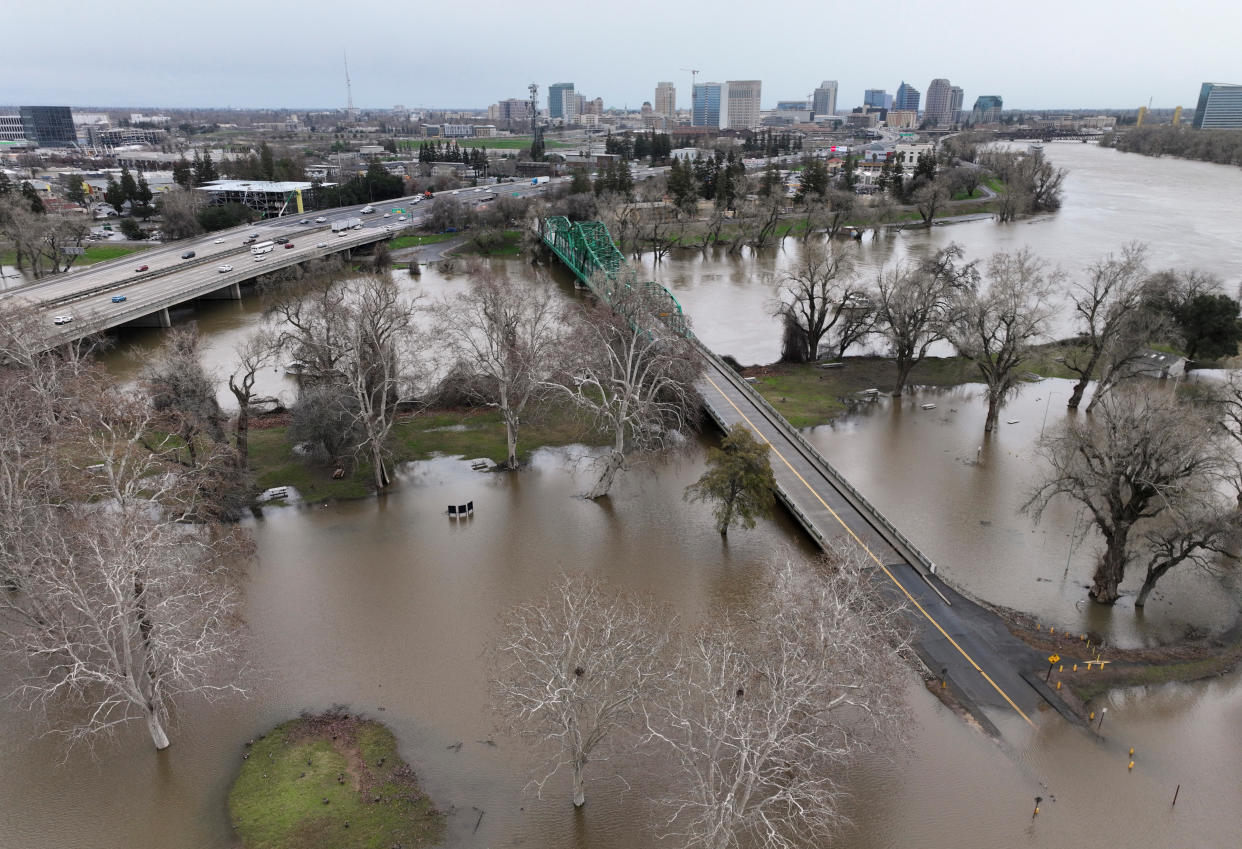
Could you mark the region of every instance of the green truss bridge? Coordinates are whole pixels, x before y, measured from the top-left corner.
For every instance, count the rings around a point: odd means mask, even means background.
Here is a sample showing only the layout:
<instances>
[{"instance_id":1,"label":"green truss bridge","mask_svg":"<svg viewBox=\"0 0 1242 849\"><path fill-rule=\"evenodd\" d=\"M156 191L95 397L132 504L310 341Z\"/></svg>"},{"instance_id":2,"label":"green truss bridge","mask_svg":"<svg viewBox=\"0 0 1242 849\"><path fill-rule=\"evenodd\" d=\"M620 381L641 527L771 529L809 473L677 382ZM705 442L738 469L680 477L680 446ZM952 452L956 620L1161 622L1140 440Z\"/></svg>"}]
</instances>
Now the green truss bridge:
<instances>
[{"instance_id":1,"label":"green truss bridge","mask_svg":"<svg viewBox=\"0 0 1242 849\"><path fill-rule=\"evenodd\" d=\"M690 334L680 303L666 288L652 281L640 281L636 272L626 261L624 256L613 241L606 225L598 221L571 222L562 215L539 220L539 231L541 239L575 275L578 279L602 301L611 305L619 293L637 289L644 290L666 306L660 309L660 317L677 333L686 336Z\"/></svg>"},{"instance_id":2,"label":"green truss bridge","mask_svg":"<svg viewBox=\"0 0 1242 849\"><path fill-rule=\"evenodd\" d=\"M963 597L941 581L932 562L822 456L819 451L746 381L691 333L677 299L656 282L641 282L613 241L605 225L599 222L571 222L563 217L552 217L539 222L540 238L600 300L611 306L626 287L640 287L667 301L668 309L659 311L665 322L688 340L704 361L704 371L696 386L709 414L723 430L741 423L770 448L777 495L817 543L826 548L841 536L852 537L912 609L920 632L915 646L930 674L942 680L984 727L1001 734L989 715L999 717L1016 714L1030 724L1045 700L1068 717L1073 716L1040 676L1028 673L1046 660L1011 634L994 614Z\"/></svg>"}]
</instances>

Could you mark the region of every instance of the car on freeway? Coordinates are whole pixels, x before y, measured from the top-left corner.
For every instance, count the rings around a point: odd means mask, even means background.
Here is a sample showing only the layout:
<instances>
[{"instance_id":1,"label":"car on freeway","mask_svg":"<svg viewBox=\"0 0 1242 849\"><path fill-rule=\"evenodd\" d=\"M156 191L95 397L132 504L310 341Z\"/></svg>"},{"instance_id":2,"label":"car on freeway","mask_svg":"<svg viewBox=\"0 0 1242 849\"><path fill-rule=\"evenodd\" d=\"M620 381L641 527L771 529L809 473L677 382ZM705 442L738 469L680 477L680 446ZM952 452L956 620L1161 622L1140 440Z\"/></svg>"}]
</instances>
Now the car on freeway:
<instances>
[{"instance_id":1,"label":"car on freeway","mask_svg":"<svg viewBox=\"0 0 1242 849\"><path fill-rule=\"evenodd\" d=\"M391 217L390 213L384 213L382 217L386 219Z\"/></svg>"},{"instance_id":2,"label":"car on freeway","mask_svg":"<svg viewBox=\"0 0 1242 849\"><path fill-rule=\"evenodd\" d=\"M415 204L420 203L424 198L421 196L416 196L411 199L410 203Z\"/></svg>"},{"instance_id":3,"label":"car on freeway","mask_svg":"<svg viewBox=\"0 0 1242 849\"><path fill-rule=\"evenodd\" d=\"M327 218L323 216L320 216L315 219L315 223L325 223L327 220Z\"/></svg>"},{"instance_id":4,"label":"car on freeway","mask_svg":"<svg viewBox=\"0 0 1242 849\"><path fill-rule=\"evenodd\" d=\"M196 255L195 251L187 251L182 253L181 258L186 259L194 258Z\"/></svg>"},{"instance_id":5,"label":"car on freeway","mask_svg":"<svg viewBox=\"0 0 1242 849\"><path fill-rule=\"evenodd\" d=\"M74 317L69 314L54 315L53 323L57 325L61 325L69 323L73 321Z\"/></svg>"},{"instance_id":6,"label":"car on freeway","mask_svg":"<svg viewBox=\"0 0 1242 849\"><path fill-rule=\"evenodd\" d=\"M214 240L214 244L222 244L226 241L222 238L218 238Z\"/></svg>"},{"instance_id":7,"label":"car on freeway","mask_svg":"<svg viewBox=\"0 0 1242 849\"><path fill-rule=\"evenodd\" d=\"M266 254L261 254L263 255L258 255L254 257L254 262L263 262L266 258Z\"/></svg>"},{"instance_id":8,"label":"car on freeway","mask_svg":"<svg viewBox=\"0 0 1242 849\"><path fill-rule=\"evenodd\" d=\"M127 296L123 295L115 295L111 297L111 303L121 303L127 301Z\"/></svg>"},{"instance_id":9,"label":"car on freeway","mask_svg":"<svg viewBox=\"0 0 1242 849\"><path fill-rule=\"evenodd\" d=\"M400 215L397 220L400 221L404 221L408 220L408 217L404 215Z\"/></svg>"},{"instance_id":10,"label":"car on freeway","mask_svg":"<svg viewBox=\"0 0 1242 849\"><path fill-rule=\"evenodd\" d=\"M321 242L316 244L316 248L323 249L321 248L325 248L329 245L328 244L327 242Z\"/></svg>"},{"instance_id":11,"label":"car on freeway","mask_svg":"<svg viewBox=\"0 0 1242 849\"><path fill-rule=\"evenodd\" d=\"M295 247L294 243L290 242L286 242L283 246L287 249L290 249Z\"/></svg>"},{"instance_id":12,"label":"car on freeway","mask_svg":"<svg viewBox=\"0 0 1242 849\"><path fill-rule=\"evenodd\" d=\"M300 225L308 225L312 222L308 219L304 219L299 222Z\"/></svg>"},{"instance_id":13,"label":"car on freeway","mask_svg":"<svg viewBox=\"0 0 1242 849\"><path fill-rule=\"evenodd\" d=\"M144 272L148 270L150 266L144 264L134 268L135 272Z\"/></svg>"},{"instance_id":14,"label":"car on freeway","mask_svg":"<svg viewBox=\"0 0 1242 849\"><path fill-rule=\"evenodd\" d=\"M375 212L375 210L372 206L368 205L359 210L361 214L370 214Z\"/></svg>"},{"instance_id":15,"label":"car on freeway","mask_svg":"<svg viewBox=\"0 0 1242 849\"><path fill-rule=\"evenodd\" d=\"M274 242L278 244L283 244L289 241L288 237L281 236L274 239Z\"/></svg>"},{"instance_id":16,"label":"car on freeway","mask_svg":"<svg viewBox=\"0 0 1242 849\"><path fill-rule=\"evenodd\" d=\"M221 264L217 269L219 273L227 273L233 271L233 266L229 264Z\"/></svg>"}]
</instances>

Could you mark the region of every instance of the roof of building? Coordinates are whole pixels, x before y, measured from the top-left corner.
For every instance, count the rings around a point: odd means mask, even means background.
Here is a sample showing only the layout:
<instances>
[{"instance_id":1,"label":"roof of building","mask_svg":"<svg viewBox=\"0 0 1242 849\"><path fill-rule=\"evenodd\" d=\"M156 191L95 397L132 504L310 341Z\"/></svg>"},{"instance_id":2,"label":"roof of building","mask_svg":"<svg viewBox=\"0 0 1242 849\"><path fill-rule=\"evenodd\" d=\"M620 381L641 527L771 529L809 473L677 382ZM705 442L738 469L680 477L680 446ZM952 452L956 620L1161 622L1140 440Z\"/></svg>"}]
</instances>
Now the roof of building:
<instances>
[{"instance_id":1,"label":"roof of building","mask_svg":"<svg viewBox=\"0 0 1242 849\"><path fill-rule=\"evenodd\" d=\"M307 182L282 181L237 180L217 180L205 184L199 187L202 191L217 192L237 192L270 193L282 194L300 190L305 191L313 188L315 183Z\"/></svg>"}]
</instances>

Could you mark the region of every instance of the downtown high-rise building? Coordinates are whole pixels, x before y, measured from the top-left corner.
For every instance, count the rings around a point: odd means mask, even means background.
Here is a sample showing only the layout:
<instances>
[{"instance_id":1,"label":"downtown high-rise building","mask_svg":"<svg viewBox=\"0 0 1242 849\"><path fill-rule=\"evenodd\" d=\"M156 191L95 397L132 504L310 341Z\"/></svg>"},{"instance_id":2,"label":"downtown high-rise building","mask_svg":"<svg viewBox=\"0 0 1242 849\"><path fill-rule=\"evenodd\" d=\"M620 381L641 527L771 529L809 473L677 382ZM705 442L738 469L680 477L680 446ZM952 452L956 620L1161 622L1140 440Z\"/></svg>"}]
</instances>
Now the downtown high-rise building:
<instances>
[{"instance_id":1,"label":"downtown high-rise building","mask_svg":"<svg viewBox=\"0 0 1242 849\"><path fill-rule=\"evenodd\" d=\"M963 108L964 94L964 90L958 86L951 86L950 93L949 122L955 124L962 122L961 112Z\"/></svg>"},{"instance_id":2,"label":"downtown high-rise building","mask_svg":"<svg viewBox=\"0 0 1242 849\"><path fill-rule=\"evenodd\" d=\"M935 126L950 123L951 91L952 87L948 79L942 78L937 78L932 80L928 87L925 108L925 119Z\"/></svg>"},{"instance_id":3,"label":"downtown high-rise building","mask_svg":"<svg viewBox=\"0 0 1242 849\"><path fill-rule=\"evenodd\" d=\"M977 97L972 111L971 122L977 124L995 123L1000 120L1000 116L1003 109L1003 98L998 95L985 95Z\"/></svg>"},{"instance_id":4,"label":"downtown high-rise building","mask_svg":"<svg viewBox=\"0 0 1242 849\"><path fill-rule=\"evenodd\" d=\"M890 104L886 103L887 95L885 89L866 89L864 95L863 106L875 109L888 109Z\"/></svg>"},{"instance_id":5,"label":"downtown high-rise building","mask_svg":"<svg viewBox=\"0 0 1242 849\"><path fill-rule=\"evenodd\" d=\"M903 111L913 111L917 112L919 110L921 94L919 90L903 81L897 90L893 106L896 110Z\"/></svg>"},{"instance_id":6,"label":"downtown high-rise building","mask_svg":"<svg viewBox=\"0 0 1242 849\"><path fill-rule=\"evenodd\" d=\"M725 82L725 89L722 93L723 128L737 130L745 130L757 128L760 124L761 100L761 80L735 80Z\"/></svg>"},{"instance_id":7,"label":"downtown high-rise building","mask_svg":"<svg viewBox=\"0 0 1242 849\"><path fill-rule=\"evenodd\" d=\"M661 81L656 85L653 110L654 114L664 117L674 117L676 110L676 90L673 82Z\"/></svg>"},{"instance_id":8,"label":"downtown high-rise building","mask_svg":"<svg viewBox=\"0 0 1242 849\"><path fill-rule=\"evenodd\" d=\"M577 111L577 102L574 89L574 83L563 83L553 83L548 90L548 114L550 119L562 119L567 123L571 122Z\"/></svg>"},{"instance_id":9,"label":"downtown high-rise building","mask_svg":"<svg viewBox=\"0 0 1242 849\"><path fill-rule=\"evenodd\" d=\"M1211 83L1202 83L1192 126L1197 129L1242 129L1242 85Z\"/></svg>"},{"instance_id":10,"label":"downtown high-rise building","mask_svg":"<svg viewBox=\"0 0 1242 849\"><path fill-rule=\"evenodd\" d=\"M812 98L811 110L815 117L830 116L836 114L838 86L838 81L825 80L814 91Z\"/></svg>"},{"instance_id":11,"label":"downtown high-rise building","mask_svg":"<svg viewBox=\"0 0 1242 849\"><path fill-rule=\"evenodd\" d=\"M27 139L42 147L72 147L77 145L78 139L71 108L67 106L21 106L18 111Z\"/></svg>"},{"instance_id":12,"label":"downtown high-rise building","mask_svg":"<svg viewBox=\"0 0 1242 849\"><path fill-rule=\"evenodd\" d=\"M725 85L717 82L694 83L692 94L692 126L722 128L722 107Z\"/></svg>"}]
</instances>

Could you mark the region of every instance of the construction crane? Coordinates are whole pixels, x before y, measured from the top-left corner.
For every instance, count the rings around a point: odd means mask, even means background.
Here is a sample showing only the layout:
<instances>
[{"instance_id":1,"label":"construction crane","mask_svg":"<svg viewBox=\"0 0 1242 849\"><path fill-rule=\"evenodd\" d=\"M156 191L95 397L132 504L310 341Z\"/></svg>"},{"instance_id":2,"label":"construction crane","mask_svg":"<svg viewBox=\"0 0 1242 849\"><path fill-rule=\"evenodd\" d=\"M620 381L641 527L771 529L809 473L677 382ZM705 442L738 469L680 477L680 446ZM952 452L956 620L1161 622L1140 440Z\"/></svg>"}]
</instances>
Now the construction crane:
<instances>
[{"instance_id":1,"label":"construction crane","mask_svg":"<svg viewBox=\"0 0 1242 849\"><path fill-rule=\"evenodd\" d=\"M1146 116L1150 111L1154 96L1149 98L1149 103L1145 106L1140 106L1136 123L1136 127L1141 127Z\"/></svg>"},{"instance_id":2,"label":"construction crane","mask_svg":"<svg viewBox=\"0 0 1242 849\"><path fill-rule=\"evenodd\" d=\"M1183 109L1183 107L1179 105L1175 109L1172 121L1172 126L1176 127L1180 125L1180 121Z\"/></svg>"},{"instance_id":3,"label":"construction crane","mask_svg":"<svg viewBox=\"0 0 1242 849\"><path fill-rule=\"evenodd\" d=\"M683 67L679 70L691 72L692 76L692 83L690 91L691 97L691 110L693 110L693 98L694 90L697 80L697 76L700 72L700 70Z\"/></svg>"}]
</instances>

